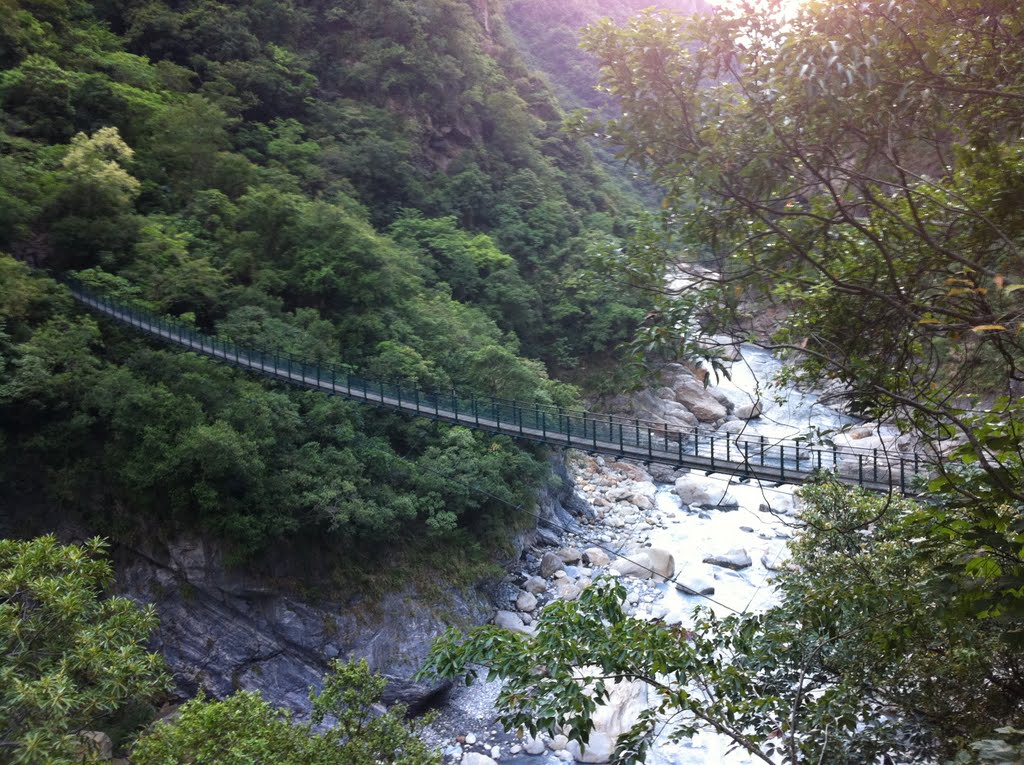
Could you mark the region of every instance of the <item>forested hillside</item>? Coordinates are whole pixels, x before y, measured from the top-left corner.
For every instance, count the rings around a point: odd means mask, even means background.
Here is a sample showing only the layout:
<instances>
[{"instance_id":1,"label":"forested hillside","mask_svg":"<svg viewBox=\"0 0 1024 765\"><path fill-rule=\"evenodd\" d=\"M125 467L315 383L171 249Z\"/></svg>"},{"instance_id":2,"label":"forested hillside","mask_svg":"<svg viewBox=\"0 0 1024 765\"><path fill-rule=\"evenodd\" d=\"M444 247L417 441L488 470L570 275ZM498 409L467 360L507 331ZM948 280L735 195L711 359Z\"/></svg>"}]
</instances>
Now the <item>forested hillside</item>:
<instances>
[{"instance_id":1,"label":"forested hillside","mask_svg":"<svg viewBox=\"0 0 1024 765\"><path fill-rule=\"evenodd\" d=\"M93 529L127 538L148 525L215 532L245 558L277 539L324 534L342 547L368 539L453 541L464 551L514 520L501 503L455 482L463 480L513 504L529 503L545 470L535 456L512 444L389 417L320 396L276 388L191 356L158 348L81 313L54 281L9 256L58 272L76 271L87 281L228 338L385 377L544 401L571 402L575 390L549 379L547 369L572 367L623 339L644 313L624 295L575 278L591 242L616 236L624 202L583 147L560 131L562 113L543 82L521 63L498 10L460 0L223 3L210 1L18 2L0 4L0 231L0 414L0 493L83 512Z\"/></svg>"}]
</instances>

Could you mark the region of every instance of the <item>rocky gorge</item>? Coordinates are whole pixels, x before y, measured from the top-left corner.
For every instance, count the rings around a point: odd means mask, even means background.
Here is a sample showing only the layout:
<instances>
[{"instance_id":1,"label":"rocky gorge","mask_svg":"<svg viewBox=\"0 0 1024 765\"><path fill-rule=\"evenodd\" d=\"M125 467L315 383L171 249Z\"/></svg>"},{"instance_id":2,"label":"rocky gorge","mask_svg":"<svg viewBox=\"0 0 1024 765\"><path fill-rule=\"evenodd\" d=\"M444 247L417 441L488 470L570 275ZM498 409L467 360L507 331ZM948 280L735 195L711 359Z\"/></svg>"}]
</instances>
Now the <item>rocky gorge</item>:
<instances>
[{"instance_id":1,"label":"rocky gorge","mask_svg":"<svg viewBox=\"0 0 1024 765\"><path fill-rule=\"evenodd\" d=\"M539 609L553 600L573 600L598 576L618 577L627 590L626 608L636 618L686 624L698 604L722 614L764 609L773 603L772 573L787 564L787 541L799 532L797 487L742 484L730 476L689 472L575 453L568 459L575 492L576 521L550 526L505 579L497 594L495 625L530 633ZM607 402L615 411L681 428L695 425L730 433L744 432L787 439L812 428L827 431L834 442L900 450L911 446L895 429L866 426L821 404L817 396L792 389L774 390L770 384L780 362L757 348L736 346L729 377L705 388L702 369L670 363L662 371L660 385ZM432 736L452 765L601 763L609 761L618 735L628 730L651 700L643 683L622 683L595 717L597 727L586 750L560 735L517 738L495 726L492 704L497 692L496 683L454 688ZM751 761L743 752L731 751L727 740L715 734L702 734L683 744L656 746L648 761L662 765L697 765L712 762L743 764Z\"/></svg>"},{"instance_id":2,"label":"rocky gorge","mask_svg":"<svg viewBox=\"0 0 1024 765\"><path fill-rule=\"evenodd\" d=\"M450 625L465 628L490 621L508 629L530 633L541 608L555 600L574 600L598 576L618 577L626 587L629 612L635 617L685 623L698 603L721 612L764 608L772 602L771 573L785 562L786 541L798 532L793 487L745 486L726 476L695 474L655 464L644 465L571 452L551 458L558 485L538 494L538 526L513 542L520 553L501 582L427 597L411 586L376 599L357 597L342 601L278 587L295 572L280 570L261 580L233 572L220 548L200 539L155 540L118 550L118 590L140 601L156 603L162 622L155 641L173 671L182 697L202 689L220 697L238 689L258 689L270 702L303 715L309 710L308 688L316 686L333 657L362 657L390 680L384 702L403 702L415 711L437 706L443 712L428 734L451 764L488 765L492 762L607 762L618 735L629 728L649 702L643 684L618 686L610 705L598 715L599 727L585 752L563 736L517 739L495 725L494 686L455 687L412 680L434 639ZM676 364L665 365L657 386L607 402L616 411L678 428L695 427L787 437L809 426L843 429L834 438L900 449L898 433L858 426L849 418L820 406L815 397L790 390L774 395L767 383L779 363L761 350L748 348L734 355L730 378L705 387L705 370ZM653 761L676 765L714 760L724 743L714 736L696 740L689 750L656 751Z\"/></svg>"}]
</instances>

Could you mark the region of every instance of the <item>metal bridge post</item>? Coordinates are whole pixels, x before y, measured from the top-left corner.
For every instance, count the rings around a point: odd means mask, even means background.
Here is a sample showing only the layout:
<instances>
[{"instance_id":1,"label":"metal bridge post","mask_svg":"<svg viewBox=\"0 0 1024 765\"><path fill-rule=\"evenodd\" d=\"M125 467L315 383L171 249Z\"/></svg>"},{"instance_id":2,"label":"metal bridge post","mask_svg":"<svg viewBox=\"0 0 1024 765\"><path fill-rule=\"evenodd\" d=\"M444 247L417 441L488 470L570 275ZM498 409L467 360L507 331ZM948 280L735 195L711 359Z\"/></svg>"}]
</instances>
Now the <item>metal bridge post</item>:
<instances>
[{"instance_id":1,"label":"metal bridge post","mask_svg":"<svg viewBox=\"0 0 1024 765\"><path fill-rule=\"evenodd\" d=\"M904 458L900 457L900 484L901 492L904 493L906 492L905 479L905 466L906 462Z\"/></svg>"},{"instance_id":2,"label":"metal bridge post","mask_svg":"<svg viewBox=\"0 0 1024 765\"><path fill-rule=\"evenodd\" d=\"M472 394L471 401L472 411L476 424L479 425L479 417L478 402L475 394Z\"/></svg>"},{"instance_id":3,"label":"metal bridge post","mask_svg":"<svg viewBox=\"0 0 1024 765\"><path fill-rule=\"evenodd\" d=\"M709 434L710 448L710 464L713 471L715 467L715 450L714 435Z\"/></svg>"},{"instance_id":4,"label":"metal bridge post","mask_svg":"<svg viewBox=\"0 0 1024 765\"><path fill-rule=\"evenodd\" d=\"M863 470L863 454L858 454L858 483L862 485L864 481Z\"/></svg>"},{"instance_id":5,"label":"metal bridge post","mask_svg":"<svg viewBox=\"0 0 1024 765\"><path fill-rule=\"evenodd\" d=\"M877 482L878 480L878 452L877 448L873 448L873 480Z\"/></svg>"},{"instance_id":6,"label":"metal bridge post","mask_svg":"<svg viewBox=\"0 0 1024 765\"><path fill-rule=\"evenodd\" d=\"M648 453L649 457L652 457L652 433L649 427L647 430L647 439Z\"/></svg>"},{"instance_id":7,"label":"metal bridge post","mask_svg":"<svg viewBox=\"0 0 1024 765\"><path fill-rule=\"evenodd\" d=\"M784 451L785 447L783 443L779 445L780 459L780 482L783 482L785 478L785 458Z\"/></svg>"},{"instance_id":8,"label":"metal bridge post","mask_svg":"<svg viewBox=\"0 0 1024 765\"><path fill-rule=\"evenodd\" d=\"M401 390L401 384L399 381L396 385L396 392L397 402L398 408L402 409Z\"/></svg>"},{"instance_id":9,"label":"metal bridge post","mask_svg":"<svg viewBox=\"0 0 1024 765\"><path fill-rule=\"evenodd\" d=\"M541 420L542 437L545 441L547 437L546 434L546 412L541 412Z\"/></svg>"},{"instance_id":10,"label":"metal bridge post","mask_svg":"<svg viewBox=\"0 0 1024 765\"><path fill-rule=\"evenodd\" d=\"M458 399L456 395L454 389L452 393L453 412L456 422L457 422L459 418L458 411Z\"/></svg>"},{"instance_id":11,"label":"metal bridge post","mask_svg":"<svg viewBox=\"0 0 1024 765\"><path fill-rule=\"evenodd\" d=\"M566 442L567 446L571 445L571 430L572 428L570 416L567 414L565 414L566 428L565 426ZM561 422L563 413L563 409L559 409L559 424L561 430Z\"/></svg>"},{"instance_id":12,"label":"metal bridge post","mask_svg":"<svg viewBox=\"0 0 1024 765\"><path fill-rule=\"evenodd\" d=\"M621 422L618 427L619 433L619 439L620 453L624 452L623 439L623 426Z\"/></svg>"},{"instance_id":13,"label":"metal bridge post","mask_svg":"<svg viewBox=\"0 0 1024 765\"><path fill-rule=\"evenodd\" d=\"M415 387L414 392L414 397L415 410L418 414L420 410L419 395L419 389Z\"/></svg>"},{"instance_id":14,"label":"metal bridge post","mask_svg":"<svg viewBox=\"0 0 1024 765\"><path fill-rule=\"evenodd\" d=\"M726 461L731 463L731 447L732 439L726 436Z\"/></svg>"}]
</instances>

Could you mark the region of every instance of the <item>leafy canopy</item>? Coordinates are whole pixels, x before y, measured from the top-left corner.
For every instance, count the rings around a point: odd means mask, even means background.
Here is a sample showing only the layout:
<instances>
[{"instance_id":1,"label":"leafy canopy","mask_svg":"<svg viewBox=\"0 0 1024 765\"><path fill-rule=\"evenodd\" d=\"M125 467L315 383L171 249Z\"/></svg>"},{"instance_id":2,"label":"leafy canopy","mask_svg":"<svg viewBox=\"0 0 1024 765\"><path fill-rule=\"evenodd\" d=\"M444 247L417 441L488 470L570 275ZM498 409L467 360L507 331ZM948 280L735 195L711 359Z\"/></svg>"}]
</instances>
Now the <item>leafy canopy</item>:
<instances>
[{"instance_id":1,"label":"leafy canopy","mask_svg":"<svg viewBox=\"0 0 1024 765\"><path fill-rule=\"evenodd\" d=\"M161 724L139 739L132 752L132 761L141 765L246 765L257 761L285 765L374 765L385 762L395 765L440 765L442 759L417 738L417 733L428 720L406 721L404 706L394 705L381 715L375 707L381 699L386 680L371 673L365 659L343 663L335 659L321 691L311 691L313 708L312 723L296 723L287 711L275 709L255 692L240 691L223 700L209 700L201 696L182 705L178 718L173 723ZM313 727L326 721L335 723L327 731L315 731Z\"/></svg>"},{"instance_id":2,"label":"leafy canopy","mask_svg":"<svg viewBox=\"0 0 1024 765\"><path fill-rule=\"evenodd\" d=\"M96 754L75 734L92 728L128 703L147 699L164 690L168 682L161 657L144 649L157 621L152 606L141 608L126 598L102 598L102 591L113 581L112 568L105 555L107 544L98 538L79 545L60 545L52 535L29 541L0 539L0 750L8 754L11 762L26 765L58 765L91 761Z\"/></svg>"}]
</instances>

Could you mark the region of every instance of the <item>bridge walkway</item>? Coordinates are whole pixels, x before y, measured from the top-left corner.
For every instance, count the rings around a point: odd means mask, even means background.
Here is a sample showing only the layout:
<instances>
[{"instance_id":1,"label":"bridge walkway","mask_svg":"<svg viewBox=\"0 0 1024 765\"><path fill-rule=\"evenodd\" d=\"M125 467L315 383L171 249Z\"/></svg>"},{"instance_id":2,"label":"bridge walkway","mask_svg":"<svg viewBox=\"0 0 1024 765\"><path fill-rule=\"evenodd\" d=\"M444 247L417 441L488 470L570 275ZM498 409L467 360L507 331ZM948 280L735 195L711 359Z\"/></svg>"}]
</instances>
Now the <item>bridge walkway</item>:
<instances>
[{"instance_id":1,"label":"bridge walkway","mask_svg":"<svg viewBox=\"0 0 1024 765\"><path fill-rule=\"evenodd\" d=\"M832 473L839 481L877 491L897 490L905 494L914 494L915 478L927 475L928 465L920 455L844 447L810 446L797 441L774 440L765 437L726 434L701 429L673 430L663 424L542 404L482 396L468 396L427 391L412 386L367 379L325 366L308 364L274 352L248 348L197 332L182 323L168 320L96 292L76 282L67 281L74 297L88 308L162 340L273 379L385 408L479 430L566 448L711 473L722 473L771 484L800 484L823 471Z\"/></svg>"}]
</instances>

